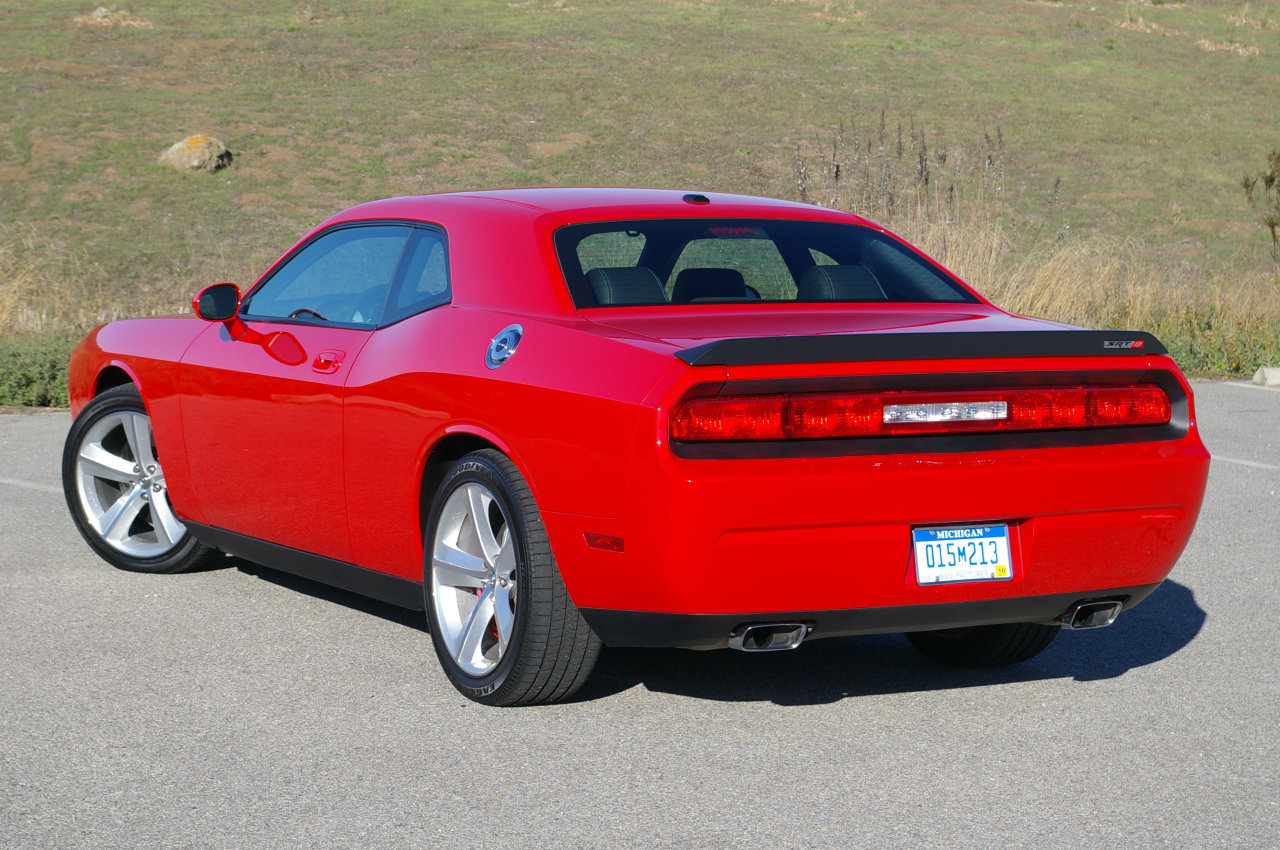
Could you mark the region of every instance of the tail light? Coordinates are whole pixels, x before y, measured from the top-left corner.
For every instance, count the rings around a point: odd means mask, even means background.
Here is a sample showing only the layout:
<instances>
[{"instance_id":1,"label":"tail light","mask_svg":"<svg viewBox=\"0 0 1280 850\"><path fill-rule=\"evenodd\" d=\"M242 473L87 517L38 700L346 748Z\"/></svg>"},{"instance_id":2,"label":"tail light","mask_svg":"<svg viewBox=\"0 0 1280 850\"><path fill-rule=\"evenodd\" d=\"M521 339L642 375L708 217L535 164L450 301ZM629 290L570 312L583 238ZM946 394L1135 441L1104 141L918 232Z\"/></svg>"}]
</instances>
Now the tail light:
<instances>
[{"instance_id":1,"label":"tail light","mask_svg":"<svg viewBox=\"0 0 1280 850\"><path fill-rule=\"evenodd\" d=\"M694 397L676 407L671 423L671 439L685 441L797 440L904 435L1098 428L1166 424L1171 418L1171 403L1164 389L1151 383L1132 386L1079 386L1044 389L1010 389L946 391L894 391L847 394L788 394L753 396Z\"/></svg>"}]
</instances>

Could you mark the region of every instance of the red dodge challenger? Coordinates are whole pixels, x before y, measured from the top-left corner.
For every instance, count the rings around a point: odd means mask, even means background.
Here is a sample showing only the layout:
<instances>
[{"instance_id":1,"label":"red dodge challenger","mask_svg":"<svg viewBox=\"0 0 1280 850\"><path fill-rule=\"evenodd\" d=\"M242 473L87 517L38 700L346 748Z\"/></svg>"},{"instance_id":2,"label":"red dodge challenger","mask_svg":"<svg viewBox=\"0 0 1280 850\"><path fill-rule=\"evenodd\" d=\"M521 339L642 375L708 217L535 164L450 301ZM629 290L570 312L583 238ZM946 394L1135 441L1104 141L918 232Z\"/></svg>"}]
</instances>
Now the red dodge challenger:
<instances>
[{"instance_id":1,"label":"red dodge challenger","mask_svg":"<svg viewBox=\"0 0 1280 850\"><path fill-rule=\"evenodd\" d=\"M1163 346L1146 332L1083 330L1005 313L896 236L858 216L778 200L660 190L531 189L400 198L357 205L318 225L243 293L230 282L208 286L193 298L195 316L116 321L92 331L72 355L70 399L74 416L61 471L71 514L90 547L116 567L147 572L182 572L219 551L427 613L434 646L449 680L467 697L496 706L567 699L586 681L602 645L783 650L822 637L902 631L925 656L950 665L1018 663L1043 650L1060 630L1105 626L1160 585L1185 547L1201 505L1210 458L1196 431L1191 389Z\"/></svg>"}]
</instances>

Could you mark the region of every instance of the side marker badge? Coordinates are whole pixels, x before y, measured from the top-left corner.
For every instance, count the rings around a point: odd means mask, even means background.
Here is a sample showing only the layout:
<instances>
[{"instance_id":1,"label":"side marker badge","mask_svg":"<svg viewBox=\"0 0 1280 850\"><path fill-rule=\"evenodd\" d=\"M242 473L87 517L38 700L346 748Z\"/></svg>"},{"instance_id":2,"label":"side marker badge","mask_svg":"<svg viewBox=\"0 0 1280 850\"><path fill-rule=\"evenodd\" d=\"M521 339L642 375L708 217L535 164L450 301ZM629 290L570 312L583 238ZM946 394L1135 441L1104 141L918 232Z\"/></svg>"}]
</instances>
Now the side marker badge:
<instances>
[{"instance_id":1,"label":"side marker badge","mask_svg":"<svg viewBox=\"0 0 1280 850\"><path fill-rule=\"evenodd\" d=\"M489 369L496 369L508 360L515 352L523 334L523 327L518 324L512 324L500 331L490 342L486 352L485 359L486 364Z\"/></svg>"}]
</instances>

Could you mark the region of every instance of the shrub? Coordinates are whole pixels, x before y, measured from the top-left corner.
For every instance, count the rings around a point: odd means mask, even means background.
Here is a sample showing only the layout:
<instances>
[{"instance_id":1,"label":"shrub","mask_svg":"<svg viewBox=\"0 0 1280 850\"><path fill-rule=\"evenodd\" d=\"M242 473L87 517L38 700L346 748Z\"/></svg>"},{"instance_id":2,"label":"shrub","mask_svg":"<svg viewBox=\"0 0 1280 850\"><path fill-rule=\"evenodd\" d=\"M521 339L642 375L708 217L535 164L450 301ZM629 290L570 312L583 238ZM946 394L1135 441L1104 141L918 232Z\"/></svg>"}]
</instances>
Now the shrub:
<instances>
[{"instance_id":1,"label":"shrub","mask_svg":"<svg viewBox=\"0 0 1280 850\"><path fill-rule=\"evenodd\" d=\"M69 354L81 335L78 331L63 330L56 332L0 336L0 406L59 407L66 406L68 395L67 375Z\"/></svg>"}]
</instances>

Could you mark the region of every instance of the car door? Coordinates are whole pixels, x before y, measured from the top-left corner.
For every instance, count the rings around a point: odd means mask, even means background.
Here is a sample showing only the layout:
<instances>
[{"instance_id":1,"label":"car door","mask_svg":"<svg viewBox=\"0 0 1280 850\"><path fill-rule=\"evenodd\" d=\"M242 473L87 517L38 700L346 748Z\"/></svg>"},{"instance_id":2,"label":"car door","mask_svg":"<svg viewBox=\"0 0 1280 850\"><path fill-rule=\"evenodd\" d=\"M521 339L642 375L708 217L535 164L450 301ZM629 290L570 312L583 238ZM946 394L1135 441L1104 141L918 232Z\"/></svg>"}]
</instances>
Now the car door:
<instances>
[{"instance_id":1,"label":"car door","mask_svg":"<svg viewBox=\"0 0 1280 850\"><path fill-rule=\"evenodd\" d=\"M343 458L343 409L346 379L374 329L382 322L392 281L414 228L408 225L379 223L335 227L321 233L299 248L244 298L239 315L252 332L234 341L224 325L212 325L183 356L180 379L180 404L187 454L199 506L209 526L343 561L352 561Z\"/></svg>"},{"instance_id":2,"label":"car door","mask_svg":"<svg viewBox=\"0 0 1280 850\"><path fill-rule=\"evenodd\" d=\"M448 375L457 368L456 318L444 307L451 299L446 236L441 228L417 227L388 300L387 324L373 334L347 379L344 452L347 475L347 507L355 563L415 581L422 576L421 487L421 467L430 437L445 428L455 407L455 395L469 390Z\"/></svg>"}]
</instances>

